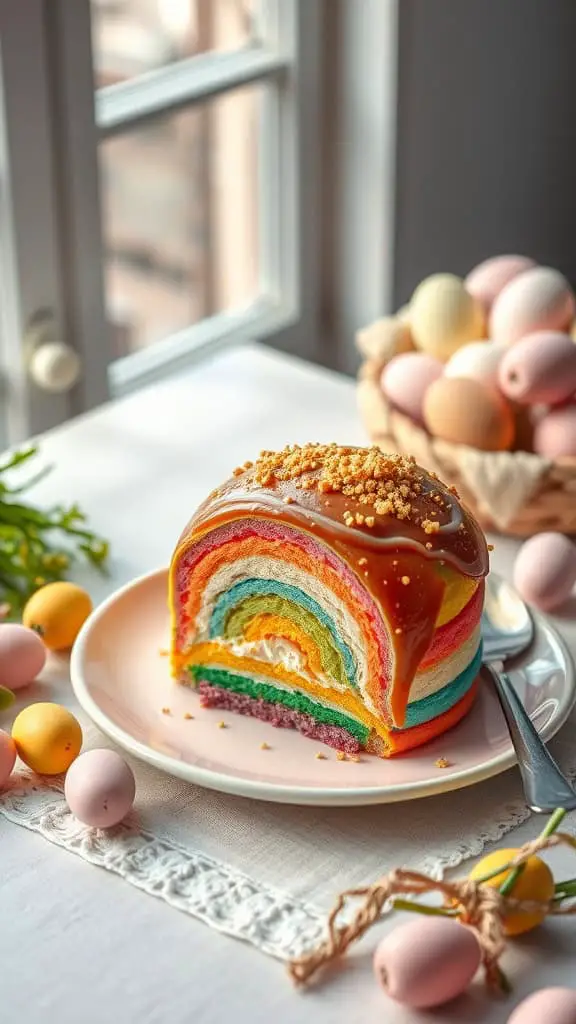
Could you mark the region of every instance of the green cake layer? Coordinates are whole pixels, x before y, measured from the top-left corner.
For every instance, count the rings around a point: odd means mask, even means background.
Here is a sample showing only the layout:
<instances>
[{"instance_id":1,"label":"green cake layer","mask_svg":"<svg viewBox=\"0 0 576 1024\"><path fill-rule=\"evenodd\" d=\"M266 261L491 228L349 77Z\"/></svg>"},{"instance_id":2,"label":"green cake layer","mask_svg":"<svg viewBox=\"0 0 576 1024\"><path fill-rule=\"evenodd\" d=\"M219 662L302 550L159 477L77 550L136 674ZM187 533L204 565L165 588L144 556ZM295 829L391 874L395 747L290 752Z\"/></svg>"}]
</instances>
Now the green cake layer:
<instances>
[{"instance_id":1,"label":"green cake layer","mask_svg":"<svg viewBox=\"0 0 576 1024\"><path fill-rule=\"evenodd\" d=\"M344 714L336 710L317 704L300 691L291 690L287 691L268 683L259 682L247 677L239 675L222 668L208 667L201 665L192 665L188 670L196 682L205 681L215 686L248 696L254 699L280 704L310 716L320 723L345 729L364 746L367 742L370 732L368 727Z\"/></svg>"}]
</instances>

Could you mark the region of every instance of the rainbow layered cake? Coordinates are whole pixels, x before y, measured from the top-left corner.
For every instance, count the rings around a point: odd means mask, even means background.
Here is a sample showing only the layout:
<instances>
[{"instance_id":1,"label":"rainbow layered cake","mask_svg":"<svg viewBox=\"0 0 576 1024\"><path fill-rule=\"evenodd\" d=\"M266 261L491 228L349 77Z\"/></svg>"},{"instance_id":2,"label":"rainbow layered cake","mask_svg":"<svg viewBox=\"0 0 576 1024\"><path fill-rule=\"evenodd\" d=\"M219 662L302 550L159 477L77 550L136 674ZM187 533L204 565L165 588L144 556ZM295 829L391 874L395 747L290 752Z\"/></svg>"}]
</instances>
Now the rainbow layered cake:
<instances>
[{"instance_id":1,"label":"rainbow layered cake","mask_svg":"<svg viewBox=\"0 0 576 1024\"><path fill-rule=\"evenodd\" d=\"M169 597L172 617L171 662L175 679L199 691L202 704L260 718L277 726L288 727L351 754L364 750L385 757L408 751L446 732L468 712L475 698L481 658L481 616L488 557L486 541L476 521L458 500L457 494L405 456L383 454L377 447L359 448L312 444L262 452L255 463L248 462L204 502L183 532L171 561Z\"/></svg>"}]
</instances>

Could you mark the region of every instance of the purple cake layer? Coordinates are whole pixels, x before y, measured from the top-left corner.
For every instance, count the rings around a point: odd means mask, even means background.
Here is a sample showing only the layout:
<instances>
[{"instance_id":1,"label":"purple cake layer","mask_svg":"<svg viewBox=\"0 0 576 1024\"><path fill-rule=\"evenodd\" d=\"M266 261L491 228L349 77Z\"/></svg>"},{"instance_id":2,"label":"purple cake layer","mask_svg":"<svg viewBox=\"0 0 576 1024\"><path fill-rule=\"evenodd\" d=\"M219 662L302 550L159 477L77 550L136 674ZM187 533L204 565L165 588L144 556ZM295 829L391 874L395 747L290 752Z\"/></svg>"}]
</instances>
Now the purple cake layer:
<instances>
[{"instance_id":1,"label":"purple cake layer","mask_svg":"<svg viewBox=\"0 0 576 1024\"><path fill-rule=\"evenodd\" d=\"M294 728L309 738L315 739L332 747L350 754L359 753L362 748L359 742L346 730L341 727L319 723L311 716L277 703L268 702L212 685L205 681L199 680L198 687L202 706L208 708L219 708L254 717L281 728Z\"/></svg>"}]
</instances>

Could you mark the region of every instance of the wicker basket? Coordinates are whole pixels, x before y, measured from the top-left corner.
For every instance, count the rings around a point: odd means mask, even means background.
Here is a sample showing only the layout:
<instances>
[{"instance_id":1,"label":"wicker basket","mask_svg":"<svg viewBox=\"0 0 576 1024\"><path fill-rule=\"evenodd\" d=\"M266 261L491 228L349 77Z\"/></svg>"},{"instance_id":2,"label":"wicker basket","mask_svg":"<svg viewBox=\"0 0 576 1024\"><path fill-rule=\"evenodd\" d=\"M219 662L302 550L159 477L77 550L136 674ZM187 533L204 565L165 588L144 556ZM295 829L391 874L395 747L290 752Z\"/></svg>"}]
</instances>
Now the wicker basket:
<instances>
[{"instance_id":1,"label":"wicker basket","mask_svg":"<svg viewBox=\"0 0 576 1024\"><path fill-rule=\"evenodd\" d=\"M358 376L358 400L361 417L372 440L384 450L413 454L420 465L436 473L445 483L455 485L464 501L476 516L484 529L524 537L545 530L576 534L576 458L566 458L553 462L530 452L522 451L488 453L465 446L446 442L434 437L408 417L389 405L381 390L380 377L383 368L392 356L408 348L406 326L394 317L371 326L357 335L357 346L365 357Z\"/></svg>"}]
</instances>

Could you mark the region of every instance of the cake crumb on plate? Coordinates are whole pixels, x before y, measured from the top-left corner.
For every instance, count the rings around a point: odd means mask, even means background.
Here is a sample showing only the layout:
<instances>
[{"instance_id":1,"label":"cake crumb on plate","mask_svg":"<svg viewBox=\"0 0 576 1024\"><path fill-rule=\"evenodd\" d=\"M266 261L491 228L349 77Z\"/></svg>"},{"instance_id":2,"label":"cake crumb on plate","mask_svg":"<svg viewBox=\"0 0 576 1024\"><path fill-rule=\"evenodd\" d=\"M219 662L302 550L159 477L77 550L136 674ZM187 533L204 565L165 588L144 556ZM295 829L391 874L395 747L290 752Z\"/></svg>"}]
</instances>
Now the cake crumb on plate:
<instances>
[{"instance_id":1,"label":"cake crumb on plate","mask_svg":"<svg viewBox=\"0 0 576 1024\"><path fill-rule=\"evenodd\" d=\"M168 707L162 707L162 714L166 715L170 715L171 713L171 709Z\"/></svg>"},{"instance_id":2,"label":"cake crumb on plate","mask_svg":"<svg viewBox=\"0 0 576 1024\"><path fill-rule=\"evenodd\" d=\"M438 759L434 762L435 767L443 769L451 766L451 762L447 759L442 757Z\"/></svg>"}]
</instances>

